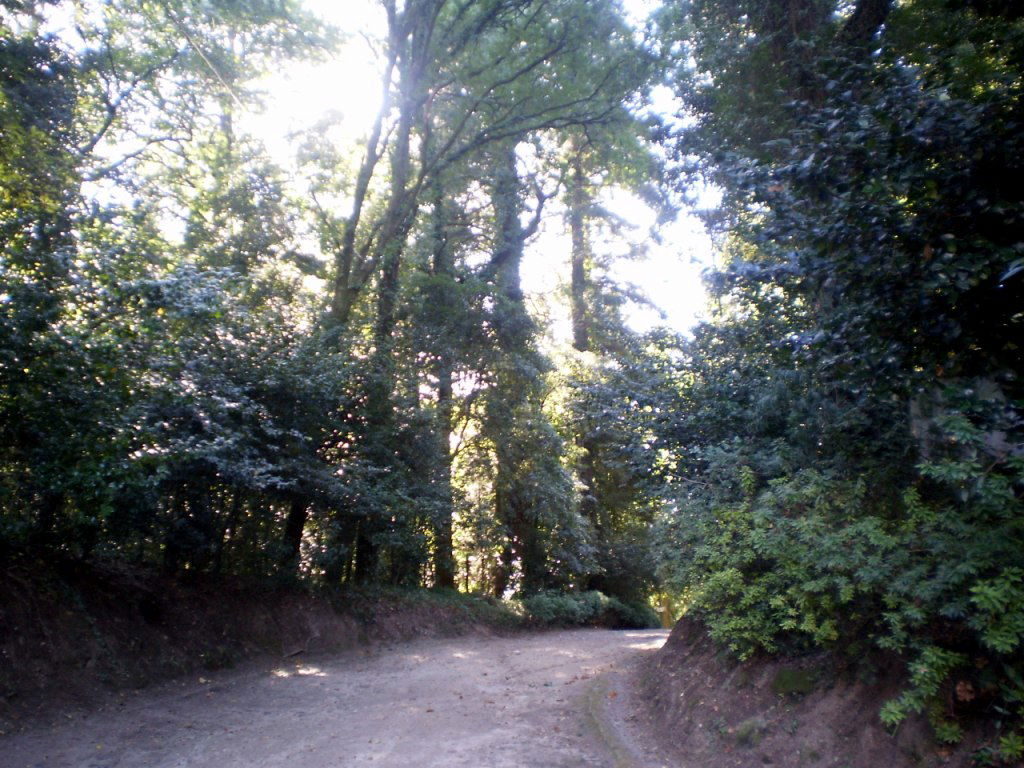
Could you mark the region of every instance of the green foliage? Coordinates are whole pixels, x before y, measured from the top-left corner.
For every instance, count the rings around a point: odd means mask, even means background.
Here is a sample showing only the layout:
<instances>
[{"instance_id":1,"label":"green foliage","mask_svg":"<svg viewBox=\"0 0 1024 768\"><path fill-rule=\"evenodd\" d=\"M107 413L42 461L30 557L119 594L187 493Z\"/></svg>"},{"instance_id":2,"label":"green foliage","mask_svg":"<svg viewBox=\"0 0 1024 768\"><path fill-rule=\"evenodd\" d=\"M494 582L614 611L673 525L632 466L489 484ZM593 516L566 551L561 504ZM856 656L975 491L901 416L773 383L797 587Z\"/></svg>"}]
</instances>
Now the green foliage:
<instances>
[{"instance_id":1,"label":"green foliage","mask_svg":"<svg viewBox=\"0 0 1024 768\"><path fill-rule=\"evenodd\" d=\"M190 62L222 85L228 69L210 73L240 18L245 18L247 45L260 47L269 28L296 30L302 23L286 6L199 10L188 4L167 4L158 20L150 12L109 3L102 14L82 15L77 31L87 44L75 46L57 36L34 36L39 18L4 10L2 123L5 139L0 225L4 227L2 263L5 332L0 343L0 429L5 437L2 464L3 554L56 546L83 556L100 550L150 558L158 551L169 568L221 568L235 550L237 571L275 571L271 553L252 555L239 546L248 537L263 540L276 525L274 507L298 495L323 502L338 496L340 484L319 457L317 438L334 427L321 417L335 406L347 374L342 360L319 353L319 344L297 331L307 320L296 280L263 272L246 282L237 271L200 270L194 264L214 261L197 252L183 257L161 233L161 203L173 199L174 183L157 199L141 175L130 176L135 202L125 206L83 198L77 181L125 174L172 137L161 135L175 123L185 132L209 116L195 105L208 93L197 85L155 98L161 77L183 76L190 66L178 42L181 24L192 24L191 46L202 40L205 59ZM289 236L287 202L274 192L276 180L267 176L262 191L278 208L201 203L224 212L220 228ZM245 268L248 243L228 242L226 264ZM263 243L252 245L277 270L288 255ZM236 172L224 163L208 172L215 186ZM142 148L109 163L117 151L133 141ZM234 76L240 88L245 74L239 58Z\"/></svg>"},{"instance_id":2,"label":"green foliage","mask_svg":"<svg viewBox=\"0 0 1024 768\"><path fill-rule=\"evenodd\" d=\"M599 344L603 338L615 351L567 366L566 407L560 414L559 429L569 438L574 437L577 465L586 460L591 487L586 490L593 505L592 522L597 542L588 585L627 602L642 602L655 584L652 529L651 524L663 500L665 486L657 423L663 417L663 387L670 370L666 362L668 338L635 336L619 321L606 331L614 332L613 342L594 330Z\"/></svg>"},{"instance_id":3,"label":"green foliage","mask_svg":"<svg viewBox=\"0 0 1024 768\"><path fill-rule=\"evenodd\" d=\"M721 229L724 266L708 276L716 308L681 349L671 418L661 431L677 477L676 501L660 518L662 575L678 590L687 592L715 638L741 655L823 648L862 653L865 641L901 653L907 664L907 689L882 710L883 721L893 726L912 712L925 712L942 742L959 740L978 689L991 696L1011 752L1020 728L1024 479L1021 473L1021 388L1019 251L1024 222L1024 196L1019 185L997 180L1021 173L1021 57L1024 32L1019 15L973 4L861 3L847 16L837 4L762 4L709 0L665 9L659 20L669 53L679 65L678 87L695 118L673 138L681 173L712 179L724 192L716 222Z\"/></svg>"},{"instance_id":4,"label":"green foliage","mask_svg":"<svg viewBox=\"0 0 1024 768\"><path fill-rule=\"evenodd\" d=\"M813 691L819 677L819 670L802 668L784 667L777 672L772 681L771 686L773 692L780 696L799 696L807 694Z\"/></svg>"},{"instance_id":5,"label":"green foliage","mask_svg":"<svg viewBox=\"0 0 1024 768\"><path fill-rule=\"evenodd\" d=\"M672 573L677 587L697 587L691 608L707 613L711 634L745 658L758 650L800 650L808 644L830 647L842 636L854 633L874 610L873 593L885 579L885 553L897 551L898 542L887 532L884 520L863 514L864 489L861 483L845 483L810 469L788 478L775 480L752 501L732 506L689 498L686 514L672 519L664 535L673 548L664 557L677 559ZM736 455L724 451L715 457L715 462L736 462ZM741 487L745 473L741 465L737 487Z\"/></svg>"},{"instance_id":6,"label":"green foliage","mask_svg":"<svg viewBox=\"0 0 1024 768\"><path fill-rule=\"evenodd\" d=\"M1024 573L1019 567L1012 567L1003 570L996 578L980 581L971 588L971 599L976 611L972 619L972 626L979 634L982 642L997 653L1008 654L1020 647L1024 628L1024 606L1021 602Z\"/></svg>"},{"instance_id":7,"label":"green foliage","mask_svg":"<svg viewBox=\"0 0 1024 768\"><path fill-rule=\"evenodd\" d=\"M1024 755L1024 737L1018 732L1011 732L999 738L999 751L1001 756L1008 761L1020 760Z\"/></svg>"},{"instance_id":8,"label":"green foliage","mask_svg":"<svg viewBox=\"0 0 1024 768\"><path fill-rule=\"evenodd\" d=\"M493 629L508 630L523 628L523 618L515 605L482 595L447 589L429 589L378 585L349 586L333 595L339 607L351 613L368 625L391 613L399 613L413 617L419 612L450 617L453 631L459 626L485 626Z\"/></svg>"},{"instance_id":9,"label":"green foliage","mask_svg":"<svg viewBox=\"0 0 1024 768\"><path fill-rule=\"evenodd\" d=\"M599 626L615 628L655 628L661 626L657 616L646 604L626 603L594 590L580 593L570 593L554 591L543 591L525 598L521 601L526 618L534 625L553 627L588 626Z\"/></svg>"},{"instance_id":10,"label":"green foliage","mask_svg":"<svg viewBox=\"0 0 1024 768\"><path fill-rule=\"evenodd\" d=\"M260 80L289 63L328 55L338 36L292 2L171 0L155 4L55 1L0 6L0 553L0 559L61 555L126 558L188 575L223 573L321 585L460 586L502 596L579 587L598 570L618 596L642 601L653 580L646 534L653 506L641 486L640 424L622 404L631 381L625 376L581 409L615 401L622 426L606 439L602 484L610 521L599 566L592 522L581 515L567 432L549 402L557 383L518 278L524 247L560 183L562 143L587 131L590 152L622 180L641 185L649 158L626 102L653 80L653 63L613 2L513 0L408 2L386 13L389 34L379 42L389 106L381 111L376 138L339 147L326 129L307 142L302 161L312 183L307 191L244 128L261 105ZM616 621L642 623L632 607L611 603L600 610Z\"/></svg>"}]
</instances>

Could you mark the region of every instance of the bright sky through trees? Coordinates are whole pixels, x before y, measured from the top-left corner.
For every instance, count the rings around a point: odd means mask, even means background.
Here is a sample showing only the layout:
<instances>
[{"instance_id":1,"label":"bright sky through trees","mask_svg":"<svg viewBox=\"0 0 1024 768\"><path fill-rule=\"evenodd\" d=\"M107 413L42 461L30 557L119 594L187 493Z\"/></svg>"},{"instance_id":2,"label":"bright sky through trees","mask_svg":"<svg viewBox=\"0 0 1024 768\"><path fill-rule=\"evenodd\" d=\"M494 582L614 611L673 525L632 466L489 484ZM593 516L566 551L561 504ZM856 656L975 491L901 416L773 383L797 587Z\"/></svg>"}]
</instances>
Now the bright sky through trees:
<instances>
[{"instance_id":1,"label":"bright sky through trees","mask_svg":"<svg viewBox=\"0 0 1024 768\"><path fill-rule=\"evenodd\" d=\"M321 63L300 62L289 65L265 80L266 112L248 115L247 126L260 137L283 166L292 166L295 149L293 138L331 113L340 113L337 141L350 143L365 138L380 103L380 61L374 51L385 24L383 12L374 0L306 0L307 7L326 21L337 26L347 38L340 51ZM636 197L622 192L605 201L609 208L635 227L629 238L637 243L647 241L649 258L618 263L613 276L640 289L658 309L631 307L627 319L640 330L664 323L678 330L687 330L694 324L706 301L699 274L711 261L711 242L694 213L683 211L675 221L662 225L659 243L650 238L656 214ZM568 279L569 240L560 210L552 204L545 227L529 247L523 267L524 289L536 296L550 293ZM649 0L627 0L624 4L633 22L639 24L653 5ZM560 336L567 334L567 318L553 318L555 330ZM673 109L671 100L666 98L651 108L667 111Z\"/></svg>"}]
</instances>

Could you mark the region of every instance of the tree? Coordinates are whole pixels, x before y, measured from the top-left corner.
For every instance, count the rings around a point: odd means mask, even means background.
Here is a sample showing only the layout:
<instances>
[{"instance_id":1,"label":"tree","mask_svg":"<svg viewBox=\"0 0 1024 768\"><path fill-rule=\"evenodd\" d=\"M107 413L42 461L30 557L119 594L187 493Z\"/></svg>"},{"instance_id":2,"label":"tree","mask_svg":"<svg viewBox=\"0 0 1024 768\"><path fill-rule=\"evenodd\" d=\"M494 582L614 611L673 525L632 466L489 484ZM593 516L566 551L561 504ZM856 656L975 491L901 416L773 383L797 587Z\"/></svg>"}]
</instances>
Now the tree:
<instances>
[{"instance_id":1,"label":"tree","mask_svg":"<svg viewBox=\"0 0 1024 768\"><path fill-rule=\"evenodd\" d=\"M685 479L676 511L665 519L666 574L691 591L714 636L740 652L821 647L851 649L864 637L904 653L915 669L907 692L882 710L888 725L925 708L941 740L956 741L960 713L936 705L972 653L1013 666L1018 640L1013 631L996 641L993 620L978 596L993 589L1010 601L1019 553L1021 486L1016 458L1020 357L1011 335L1019 331L1011 305L1022 290L1015 269L1021 198L1019 186L996 181L994 158L1019 158L1019 63L965 45L985 36L1019 49L1020 20L998 9L865 1L848 8L821 3L758 6L732 2L698 2L686 7L683 38L697 65L681 82L681 92L694 110L695 124L677 134L676 157L690 156L724 190L725 266L712 276L719 312L687 343L675 423L665 433ZM1014 671L995 684L1012 700ZM1012 760L1017 751L1012 734L1001 748ZM963 45L953 66L942 62Z\"/></svg>"},{"instance_id":2,"label":"tree","mask_svg":"<svg viewBox=\"0 0 1024 768\"><path fill-rule=\"evenodd\" d=\"M645 343L622 326L618 294L585 241L609 221L588 189L603 177L646 177L649 167L630 108L652 76L652 64L613 0L382 0L387 33L380 43L383 107L364 145L331 146L327 130L308 138L301 159L312 180L306 200L294 195L294 180L244 128L243 112L260 108L259 77L291 60L328 54L335 37L292 3L172 1L159 3L6 3L0 47L0 227L3 237L0 336L0 553L5 557L118 557L186 577L226 574L293 580L331 588L358 583L454 587L465 562L464 587L529 596L551 588L579 590L596 570L628 570L628 546L598 562L594 525L640 540L654 494L641 489L648 411L627 394L658 366L635 380L622 368L651 361ZM523 254L562 193L583 192L576 206L577 322L604 367L578 387L580 406L567 418L566 391L545 348L545 328L529 309L520 275ZM580 516L572 444L593 452L593 474L583 483L602 499L602 512ZM596 427L607 411L620 426L593 442L579 431ZM620 594L640 597L650 578L630 573Z\"/></svg>"}]
</instances>

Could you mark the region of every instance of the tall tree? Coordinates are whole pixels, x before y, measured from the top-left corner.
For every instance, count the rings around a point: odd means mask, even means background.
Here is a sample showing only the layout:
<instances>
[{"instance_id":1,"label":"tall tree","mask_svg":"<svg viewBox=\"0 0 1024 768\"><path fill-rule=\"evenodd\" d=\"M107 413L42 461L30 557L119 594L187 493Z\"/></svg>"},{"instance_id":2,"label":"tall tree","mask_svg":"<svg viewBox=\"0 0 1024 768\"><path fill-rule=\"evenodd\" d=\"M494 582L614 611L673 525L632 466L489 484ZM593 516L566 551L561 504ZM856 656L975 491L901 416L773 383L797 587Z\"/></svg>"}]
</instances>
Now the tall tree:
<instances>
[{"instance_id":1,"label":"tall tree","mask_svg":"<svg viewBox=\"0 0 1024 768\"><path fill-rule=\"evenodd\" d=\"M680 92L694 111L694 123L680 131L673 149L722 186L725 266L711 277L720 309L682 350L689 380L680 387L676 421L665 434L685 482L678 513L666 519L666 568L691 590L714 635L738 651L853 647L862 636L903 653L914 670L907 690L881 711L890 726L916 711L926 711L940 740L957 740L964 710L940 706L955 676L971 675L966 660L983 656L1007 676L989 683L1013 700L1021 635L995 619L989 596L1009 604L1017 599L1022 501L1018 446L1021 358L1012 334L1019 333L1019 254L1021 186L992 171L997 158L1020 158L1020 62L990 48L1020 51L1021 19L1001 8L921 2L754 4L714 1L670 8L663 21L682 13L681 45L693 59L680 63ZM1024 754L1018 729L998 745L1008 760Z\"/></svg>"}]
</instances>

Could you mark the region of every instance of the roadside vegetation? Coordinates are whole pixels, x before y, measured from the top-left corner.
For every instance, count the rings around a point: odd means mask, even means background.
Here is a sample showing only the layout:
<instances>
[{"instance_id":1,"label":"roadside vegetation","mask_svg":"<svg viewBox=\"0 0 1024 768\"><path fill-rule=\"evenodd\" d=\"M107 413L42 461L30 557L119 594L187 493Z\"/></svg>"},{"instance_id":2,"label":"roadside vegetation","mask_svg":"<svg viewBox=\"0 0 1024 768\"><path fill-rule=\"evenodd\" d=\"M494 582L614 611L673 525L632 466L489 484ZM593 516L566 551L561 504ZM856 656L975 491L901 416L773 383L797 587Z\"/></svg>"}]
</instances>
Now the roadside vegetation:
<instances>
[{"instance_id":1,"label":"roadside vegetation","mask_svg":"<svg viewBox=\"0 0 1024 768\"><path fill-rule=\"evenodd\" d=\"M673 137L679 162L723 191L714 226L720 234L722 266L708 277L714 292L710 317L682 347L664 436L683 492L659 529L662 575L688 598L714 638L741 656L802 653L823 647L853 660L880 648L900 654L908 674L904 692L883 705L880 718L893 729L912 713L926 713L940 742L956 743L979 715L993 727L991 744L976 756L983 764L1024 758L1024 445L1022 441L1022 299L1024 295L1024 99L1024 20L1017 4L978 2L749 3L709 1L667 5L658 24L670 33L668 47L689 55L674 74L695 121Z\"/></svg>"},{"instance_id":2,"label":"roadside vegetation","mask_svg":"<svg viewBox=\"0 0 1024 768\"><path fill-rule=\"evenodd\" d=\"M380 67L382 108L359 142L336 140L346 107L294 139L294 161L283 167L245 127L244 115L267 108L260 78L296 63L328 59L364 39L320 22L297 2L4 0L0 5L0 569L15 576L68 563L133 568L192 585L234 579L326 594L433 588L433 599L500 611L507 600L534 625L650 626L652 597L685 606L719 644L742 658L827 651L852 659L883 651L897 658L907 682L879 713L890 729L923 712L939 741L954 744L979 723L987 729L980 764L1024 760L1024 360L1024 12L1010 0L696 0L664 2L638 27L615 0L380 0L371 48ZM624 318L641 297L614 276L623 259L643 256L613 199L641 198L665 221L684 205L702 207L717 248L704 321L692 329L635 330ZM540 232L565 233L549 263L563 287L540 303L526 294L522 271ZM675 114L652 112L672 94Z\"/></svg>"}]
</instances>

